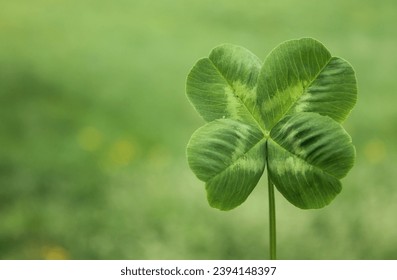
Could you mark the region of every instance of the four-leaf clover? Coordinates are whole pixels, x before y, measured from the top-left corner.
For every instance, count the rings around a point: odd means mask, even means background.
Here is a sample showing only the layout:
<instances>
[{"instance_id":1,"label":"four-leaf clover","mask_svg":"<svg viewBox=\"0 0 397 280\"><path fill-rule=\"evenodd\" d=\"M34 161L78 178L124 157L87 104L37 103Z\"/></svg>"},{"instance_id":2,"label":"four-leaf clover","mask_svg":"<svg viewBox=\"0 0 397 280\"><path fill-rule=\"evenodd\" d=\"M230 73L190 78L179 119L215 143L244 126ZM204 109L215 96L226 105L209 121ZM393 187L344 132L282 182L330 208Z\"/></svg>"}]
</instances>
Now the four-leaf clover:
<instances>
[{"instance_id":1,"label":"four-leaf clover","mask_svg":"<svg viewBox=\"0 0 397 280\"><path fill-rule=\"evenodd\" d=\"M318 41L308 38L284 42L274 49L262 63L254 54L242 47L227 44L214 48L209 56L198 61L188 75L186 90L188 99L207 123L193 134L188 144L187 151L188 163L198 178L205 182L208 200L211 206L223 210L233 209L245 201L257 184L267 166L268 179L289 202L302 209L320 208L330 203L341 190L341 180L354 165L355 150L350 137L341 125L355 104L357 96L357 88L354 70L349 63L339 57L332 57L328 50Z\"/></svg>"}]
</instances>

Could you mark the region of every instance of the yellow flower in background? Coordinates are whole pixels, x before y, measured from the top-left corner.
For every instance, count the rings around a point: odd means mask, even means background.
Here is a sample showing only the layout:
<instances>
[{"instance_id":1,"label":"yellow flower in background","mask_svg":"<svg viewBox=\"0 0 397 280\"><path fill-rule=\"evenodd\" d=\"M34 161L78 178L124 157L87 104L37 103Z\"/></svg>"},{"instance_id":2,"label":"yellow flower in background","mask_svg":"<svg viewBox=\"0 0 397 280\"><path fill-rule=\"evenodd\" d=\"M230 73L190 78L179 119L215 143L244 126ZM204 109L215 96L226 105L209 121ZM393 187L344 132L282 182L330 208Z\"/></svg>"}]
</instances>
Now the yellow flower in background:
<instances>
[{"instance_id":1,"label":"yellow flower in background","mask_svg":"<svg viewBox=\"0 0 397 280\"><path fill-rule=\"evenodd\" d=\"M64 248L60 246L57 245L53 246L44 246L42 249L42 254L44 259L49 260L64 260L69 259L69 255L65 248Z\"/></svg>"},{"instance_id":2,"label":"yellow flower in background","mask_svg":"<svg viewBox=\"0 0 397 280\"><path fill-rule=\"evenodd\" d=\"M375 138L377 139L373 139L366 143L364 150L364 153L366 158L369 162L373 164L377 164L381 162L385 159L386 155L386 146L384 142L380 139Z\"/></svg>"},{"instance_id":3,"label":"yellow flower in background","mask_svg":"<svg viewBox=\"0 0 397 280\"><path fill-rule=\"evenodd\" d=\"M113 143L114 144L110 147L109 154L109 161L110 165L115 166L123 166L129 164L133 159L136 153L136 149L135 146L132 141L130 141L126 139L120 139Z\"/></svg>"},{"instance_id":4,"label":"yellow flower in background","mask_svg":"<svg viewBox=\"0 0 397 280\"><path fill-rule=\"evenodd\" d=\"M94 127L89 126L83 128L78 135L78 141L80 146L83 150L90 151L94 151L98 149L102 142L102 134L99 130Z\"/></svg>"}]
</instances>

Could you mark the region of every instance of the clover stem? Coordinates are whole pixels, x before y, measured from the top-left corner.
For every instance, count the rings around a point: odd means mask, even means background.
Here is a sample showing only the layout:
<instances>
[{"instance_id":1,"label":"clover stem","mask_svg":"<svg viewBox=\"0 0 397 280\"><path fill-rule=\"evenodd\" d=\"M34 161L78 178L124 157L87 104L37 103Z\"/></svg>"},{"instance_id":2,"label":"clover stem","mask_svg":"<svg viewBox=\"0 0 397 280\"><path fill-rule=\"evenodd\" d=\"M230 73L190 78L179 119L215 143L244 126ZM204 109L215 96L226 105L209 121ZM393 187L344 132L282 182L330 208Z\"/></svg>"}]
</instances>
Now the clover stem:
<instances>
[{"instance_id":1,"label":"clover stem","mask_svg":"<svg viewBox=\"0 0 397 280\"><path fill-rule=\"evenodd\" d=\"M270 231L269 229L270 235L270 259L275 261L276 257L276 223L275 204L274 185L270 178L269 173L268 171L268 187L269 207L269 221Z\"/></svg>"}]
</instances>

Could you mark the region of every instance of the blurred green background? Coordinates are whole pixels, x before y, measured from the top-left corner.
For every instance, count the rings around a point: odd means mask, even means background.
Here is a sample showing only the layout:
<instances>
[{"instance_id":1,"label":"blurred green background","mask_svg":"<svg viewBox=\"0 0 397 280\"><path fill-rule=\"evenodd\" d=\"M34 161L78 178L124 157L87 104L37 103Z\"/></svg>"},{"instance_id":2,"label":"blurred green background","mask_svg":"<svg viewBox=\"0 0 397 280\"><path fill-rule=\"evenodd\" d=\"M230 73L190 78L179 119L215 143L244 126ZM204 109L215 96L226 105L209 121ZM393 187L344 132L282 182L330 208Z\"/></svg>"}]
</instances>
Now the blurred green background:
<instances>
[{"instance_id":1,"label":"blurred green background","mask_svg":"<svg viewBox=\"0 0 397 280\"><path fill-rule=\"evenodd\" d=\"M397 190L396 186L397 134L397 57L397 2L393 0L282 1L278 0L232 1L132 0L96 1L66 0L0 1L0 259L268 259L268 214L266 175L260 182L245 204L229 212L222 212L208 206L203 185L189 169L185 157L185 147L192 132L204 123L185 97L185 78L196 60L207 55L213 47L226 42L244 46L263 59L281 41L310 36L322 41L333 55L345 58L355 67L359 84L359 100L345 126L353 138L357 151L356 165L343 181L344 189L334 202L324 209L304 211L293 207L277 192L278 257L282 259L397 259Z\"/></svg>"}]
</instances>

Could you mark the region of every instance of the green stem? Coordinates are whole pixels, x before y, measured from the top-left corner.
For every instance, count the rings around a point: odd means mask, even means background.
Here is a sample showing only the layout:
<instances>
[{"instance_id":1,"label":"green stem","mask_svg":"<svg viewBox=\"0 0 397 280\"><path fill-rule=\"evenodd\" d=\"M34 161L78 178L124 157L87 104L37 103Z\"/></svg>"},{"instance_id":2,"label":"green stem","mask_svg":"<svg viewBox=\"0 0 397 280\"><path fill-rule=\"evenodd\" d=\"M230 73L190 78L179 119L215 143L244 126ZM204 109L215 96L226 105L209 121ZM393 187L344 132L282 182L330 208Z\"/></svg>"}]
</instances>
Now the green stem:
<instances>
[{"instance_id":1,"label":"green stem","mask_svg":"<svg viewBox=\"0 0 397 280\"><path fill-rule=\"evenodd\" d=\"M275 205L274 186L270 178L269 173L268 176L268 188L269 194L268 192L269 198L269 215L270 235L270 259L272 260L276 260L276 224Z\"/></svg>"}]
</instances>

